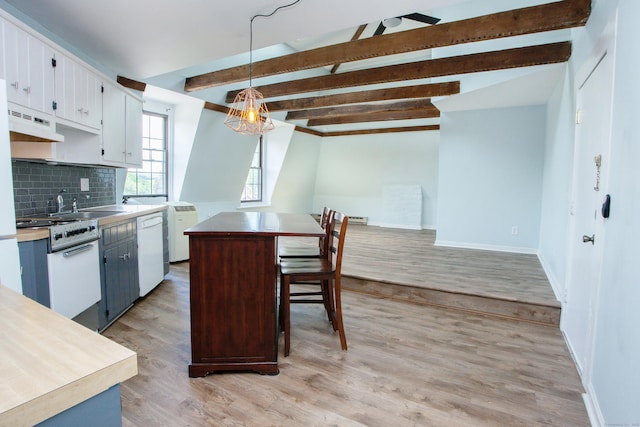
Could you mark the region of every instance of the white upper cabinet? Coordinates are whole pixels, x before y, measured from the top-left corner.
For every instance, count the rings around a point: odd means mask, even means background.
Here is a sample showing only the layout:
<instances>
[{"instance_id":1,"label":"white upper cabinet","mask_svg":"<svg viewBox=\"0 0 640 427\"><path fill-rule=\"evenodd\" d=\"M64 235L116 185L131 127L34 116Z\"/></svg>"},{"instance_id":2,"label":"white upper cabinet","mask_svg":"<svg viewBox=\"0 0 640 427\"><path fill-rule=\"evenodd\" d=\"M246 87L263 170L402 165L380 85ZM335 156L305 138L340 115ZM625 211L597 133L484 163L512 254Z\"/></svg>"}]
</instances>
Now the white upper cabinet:
<instances>
[{"instance_id":1,"label":"white upper cabinet","mask_svg":"<svg viewBox=\"0 0 640 427\"><path fill-rule=\"evenodd\" d=\"M102 84L102 79L86 67L61 52L55 52L55 64L54 68L55 80L55 113L58 118L64 120L59 123L91 132L99 132L102 127L102 100L101 96Z\"/></svg>"},{"instance_id":2,"label":"white upper cabinet","mask_svg":"<svg viewBox=\"0 0 640 427\"><path fill-rule=\"evenodd\" d=\"M2 28L4 79L6 80L8 101L49 114L53 114L54 84L54 77L52 64L53 50L46 44L9 22L2 20Z\"/></svg>"},{"instance_id":3,"label":"white upper cabinet","mask_svg":"<svg viewBox=\"0 0 640 427\"><path fill-rule=\"evenodd\" d=\"M126 156L126 162L127 166L142 167L142 127L143 105L142 101L128 94L125 101L126 111Z\"/></svg>"},{"instance_id":4,"label":"white upper cabinet","mask_svg":"<svg viewBox=\"0 0 640 427\"><path fill-rule=\"evenodd\" d=\"M102 158L104 164L131 167L138 167L142 165L142 101L129 94L115 85L105 82L103 96L103 139Z\"/></svg>"}]
</instances>

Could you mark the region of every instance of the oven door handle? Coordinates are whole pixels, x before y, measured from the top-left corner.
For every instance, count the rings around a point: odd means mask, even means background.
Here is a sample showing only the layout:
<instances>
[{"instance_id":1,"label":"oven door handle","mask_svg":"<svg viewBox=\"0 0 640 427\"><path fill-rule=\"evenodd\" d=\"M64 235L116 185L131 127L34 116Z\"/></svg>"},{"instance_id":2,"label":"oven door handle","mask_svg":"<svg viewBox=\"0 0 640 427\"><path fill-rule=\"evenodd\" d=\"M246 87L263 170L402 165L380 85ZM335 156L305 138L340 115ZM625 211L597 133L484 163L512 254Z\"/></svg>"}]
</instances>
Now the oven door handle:
<instances>
[{"instance_id":1,"label":"oven door handle","mask_svg":"<svg viewBox=\"0 0 640 427\"><path fill-rule=\"evenodd\" d=\"M92 249L93 247L93 243L89 243L81 246L79 246L68 251L63 252L63 257L71 257L75 255L79 254Z\"/></svg>"}]
</instances>

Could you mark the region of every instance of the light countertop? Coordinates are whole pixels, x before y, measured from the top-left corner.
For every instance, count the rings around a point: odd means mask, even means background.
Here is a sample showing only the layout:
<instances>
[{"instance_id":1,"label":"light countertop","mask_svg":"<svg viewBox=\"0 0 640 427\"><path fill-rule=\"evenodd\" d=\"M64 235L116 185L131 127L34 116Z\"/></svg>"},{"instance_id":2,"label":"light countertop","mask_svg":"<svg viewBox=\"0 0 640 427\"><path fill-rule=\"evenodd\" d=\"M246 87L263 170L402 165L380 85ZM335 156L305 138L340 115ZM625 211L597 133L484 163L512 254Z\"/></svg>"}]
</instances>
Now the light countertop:
<instances>
[{"instance_id":1,"label":"light countertop","mask_svg":"<svg viewBox=\"0 0 640 427\"><path fill-rule=\"evenodd\" d=\"M23 426L36 424L105 391L137 374L137 358L136 353L1 285L0 286L0 404L0 425Z\"/></svg>"},{"instance_id":2,"label":"light countertop","mask_svg":"<svg viewBox=\"0 0 640 427\"><path fill-rule=\"evenodd\" d=\"M81 212L109 212L113 214L111 215L99 218L98 221L99 226L105 226L122 221L157 212L161 212L167 209L167 205L145 205L119 204L117 205L110 205L92 208L82 209ZM36 229L28 228L23 229L18 229L16 233L18 242L30 241L49 238L49 230L45 228Z\"/></svg>"}]
</instances>

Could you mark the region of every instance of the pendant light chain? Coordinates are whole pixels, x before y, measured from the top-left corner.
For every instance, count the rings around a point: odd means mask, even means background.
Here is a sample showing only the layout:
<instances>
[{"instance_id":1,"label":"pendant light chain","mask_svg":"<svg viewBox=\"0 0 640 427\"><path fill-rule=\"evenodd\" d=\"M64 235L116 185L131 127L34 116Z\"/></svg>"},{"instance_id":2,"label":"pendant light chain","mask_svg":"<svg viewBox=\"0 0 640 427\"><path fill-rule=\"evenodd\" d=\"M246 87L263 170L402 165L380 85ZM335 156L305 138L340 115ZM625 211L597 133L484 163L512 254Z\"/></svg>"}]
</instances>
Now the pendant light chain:
<instances>
[{"instance_id":1,"label":"pendant light chain","mask_svg":"<svg viewBox=\"0 0 640 427\"><path fill-rule=\"evenodd\" d=\"M268 17L272 16L281 9L290 7L300 2L302 0L296 0L288 4L280 6L275 9L269 14L257 14L252 17L250 21L250 65L249 63L250 71L250 79L249 86L252 87L252 70L253 66L252 55L253 47L252 49L253 41L253 22L255 18L260 17Z\"/></svg>"},{"instance_id":2,"label":"pendant light chain","mask_svg":"<svg viewBox=\"0 0 640 427\"><path fill-rule=\"evenodd\" d=\"M292 6L300 2L302 0L295 0L289 4L278 7L269 14L258 14L253 16L250 21L250 52L249 75L249 87L239 92L230 108L226 118L224 124L236 132L247 135L261 135L275 128L270 116L262 94L257 90L252 87L253 67L253 22L256 17L269 17L273 15L280 9Z\"/></svg>"}]
</instances>

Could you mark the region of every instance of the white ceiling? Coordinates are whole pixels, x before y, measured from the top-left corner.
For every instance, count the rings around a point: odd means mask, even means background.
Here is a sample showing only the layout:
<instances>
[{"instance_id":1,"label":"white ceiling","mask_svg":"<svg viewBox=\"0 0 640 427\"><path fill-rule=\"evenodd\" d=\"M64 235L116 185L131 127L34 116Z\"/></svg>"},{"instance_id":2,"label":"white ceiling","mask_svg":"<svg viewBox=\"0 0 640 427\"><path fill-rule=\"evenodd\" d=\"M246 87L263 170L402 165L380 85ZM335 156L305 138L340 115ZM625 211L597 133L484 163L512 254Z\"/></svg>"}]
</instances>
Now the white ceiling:
<instances>
[{"instance_id":1,"label":"white ceiling","mask_svg":"<svg viewBox=\"0 0 640 427\"><path fill-rule=\"evenodd\" d=\"M249 47L249 29L251 17L257 14L270 14L276 7L292 2L292 0L111 0L107 1L83 0L5 0L10 4L59 36L96 59L116 73L140 80L248 51ZM298 4L281 10L269 18L255 18L254 25L254 49L305 38L314 37L389 17L457 3L462 0L301 0Z\"/></svg>"},{"instance_id":2,"label":"white ceiling","mask_svg":"<svg viewBox=\"0 0 640 427\"><path fill-rule=\"evenodd\" d=\"M294 0L111 0L107 1L85 0L0 0L10 4L114 74L142 81L166 89L182 93L185 77L248 62L250 19L257 14L269 14L277 7L290 3ZM269 18L258 17L253 21L253 60L350 40L359 24L370 23L362 37L370 36L381 19L417 12L439 17L445 22L548 2L553 0L303 0L291 7L282 9ZM545 71L546 67L537 67L526 72L497 72L499 79L486 85L502 98L499 102L476 86L477 76L453 76L447 80L460 79L462 90L473 97L471 105L482 105L482 99L492 99L493 104L503 106L544 102L559 76L558 67L551 67L554 71ZM498 44L504 48L533 43L532 37L504 39L493 44L484 42L454 47L458 52L468 49L491 49ZM190 95L222 105L227 90L243 88L245 83L195 92ZM375 59L375 65L386 65L394 61L407 62L412 54L421 58L430 57L429 51ZM467 100L462 93L438 107L453 110L462 108ZM371 61L341 65L340 72L372 65ZM421 25L404 19L400 26L386 31L401 31ZM299 73L266 78L258 84L298 77ZM327 69L308 70L304 75L328 74ZM567 32L556 33L552 39L567 39ZM369 127L390 126L382 124L373 124ZM507 86L498 90L504 82Z\"/></svg>"}]
</instances>

